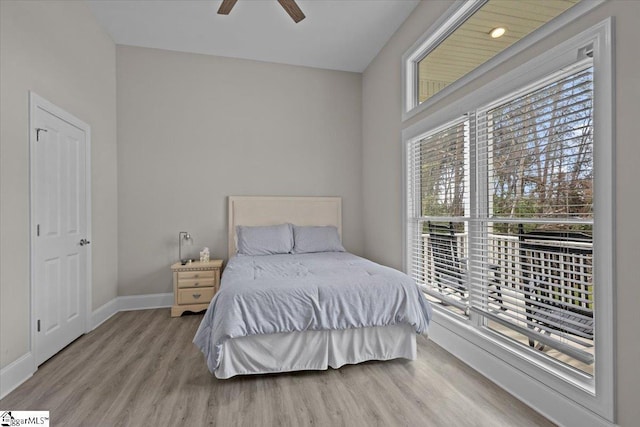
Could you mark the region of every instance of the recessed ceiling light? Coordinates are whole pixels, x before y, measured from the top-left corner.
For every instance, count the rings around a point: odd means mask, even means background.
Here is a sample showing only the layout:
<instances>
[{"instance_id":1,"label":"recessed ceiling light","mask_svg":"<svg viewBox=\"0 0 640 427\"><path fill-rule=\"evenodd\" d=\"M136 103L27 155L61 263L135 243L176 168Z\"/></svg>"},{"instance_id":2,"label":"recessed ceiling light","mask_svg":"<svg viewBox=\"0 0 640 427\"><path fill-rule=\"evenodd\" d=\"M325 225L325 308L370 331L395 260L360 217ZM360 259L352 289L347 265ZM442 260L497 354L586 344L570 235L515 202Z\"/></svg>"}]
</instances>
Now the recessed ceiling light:
<instances>
[{"instance_id":1,"label":"recessed ceiling light","mask_svg":"<svg viewBox=\"0 0 640 427\"><path fill-rule=\"evenodd\" d=\"M506 29L502 27L498 27L493 29L489 33L492 38L498 38L502 36L506 33Z\"/></svg>"}]
</instances>

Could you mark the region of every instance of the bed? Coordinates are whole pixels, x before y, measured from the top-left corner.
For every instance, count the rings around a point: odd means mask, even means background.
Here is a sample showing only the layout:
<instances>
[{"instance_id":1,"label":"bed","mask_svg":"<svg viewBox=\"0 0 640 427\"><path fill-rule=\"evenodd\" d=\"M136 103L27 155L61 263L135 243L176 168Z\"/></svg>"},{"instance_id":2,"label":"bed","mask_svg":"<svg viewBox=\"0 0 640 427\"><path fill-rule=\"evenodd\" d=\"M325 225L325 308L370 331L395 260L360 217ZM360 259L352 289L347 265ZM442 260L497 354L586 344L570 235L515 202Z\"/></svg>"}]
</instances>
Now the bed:
<instances>
[{"instance_id":1,"label":"bed","mask_svg":"<svg viewBox=\"0 0 640 427\"><path fill-rule=\"evenodd\" d=\"M341 250L341 199L337 197L229 197L229 261L223 273L220 290L212 300L194 338L194 343L203 352L208 368L217 378L224 379L238 375L272 373L305 370L324 370L371 360L416 359L416 333L427 334L432 308L409 277L398 271L372 262ZM268 243L271 247L281 240L287 244L286 226L292 230L292 253L253 253L242 248L249 231L260 229L279 231ZM304 238L318 232L337 234L333 241L314 246L315 242ZM311 242L311 246L304 246L303 242Z\"/></svg>"}]
</instances>

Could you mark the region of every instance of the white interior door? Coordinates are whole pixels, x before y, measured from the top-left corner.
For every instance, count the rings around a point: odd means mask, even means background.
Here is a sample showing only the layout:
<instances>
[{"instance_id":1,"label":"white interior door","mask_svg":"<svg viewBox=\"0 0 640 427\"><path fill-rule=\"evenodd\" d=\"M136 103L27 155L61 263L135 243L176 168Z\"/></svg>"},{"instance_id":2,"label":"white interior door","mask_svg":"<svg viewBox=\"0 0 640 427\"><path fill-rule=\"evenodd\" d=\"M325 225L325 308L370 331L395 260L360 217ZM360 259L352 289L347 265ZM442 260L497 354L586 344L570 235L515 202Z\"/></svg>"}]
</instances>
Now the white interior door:
<instances>
[{"instance_id":1,"label":"white interior door","mask_svg":"<svg viewBox=\"0 0 640 427\"><path fill-rule=\"evenodd\" d=\"M53 109L37 103L32 108L32 122L35 138L32 147L33 210L32 222L35 227L32 251L33 269L33 301L35 336L34 351L37 366L41 364L85 332L87 313L87 290L88 286L87 265L87 245L91 243L87 239L87 136L84 130L61 118Z\"/></svg>"}]
</instances>

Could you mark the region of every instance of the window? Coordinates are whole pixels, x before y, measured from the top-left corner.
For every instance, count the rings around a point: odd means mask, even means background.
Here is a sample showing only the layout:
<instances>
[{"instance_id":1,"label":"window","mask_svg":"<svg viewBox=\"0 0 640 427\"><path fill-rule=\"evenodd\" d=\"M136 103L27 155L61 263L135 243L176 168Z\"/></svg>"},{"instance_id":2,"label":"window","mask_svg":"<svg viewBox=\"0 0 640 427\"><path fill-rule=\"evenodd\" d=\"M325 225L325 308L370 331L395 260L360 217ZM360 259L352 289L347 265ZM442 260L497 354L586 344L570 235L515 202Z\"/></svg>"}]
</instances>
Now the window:
<instances>
[{"instance_id":1,"label":"window","mask_svg":"<svg viewBox=\"0 0 640 427\"><path fill-rule=\"evenodd\" d=\"M508 349L500 354L535 378L545 380L559 391L604 416L611 418L613 362L612 327L612 193L611 99L608 21L570 40L403 131L405 157L406 269L426 294L448 329L464 337L474 333L484 350Z\"/></svg>"},{"instance_id":2,"label":"window","mask_svg":"<svg viewBox=\"0 0 640 427\"><path fill-rule=\"evenodd\" d=\"M469 118L456 120L414 142L409 149L409 162L411 211L417 214L410 219L412 243L412 275L432 301L442 305L445 310L467 318L472 310L486 319L484 326L589 375L593 374L594 338L593 261L593 61L588 57L570 68L543 79L487 108L482 108L468 114L477 124L471 131ZM475 165L470 164L470 149L474 151ZM475 178L476 187L470 188L471 172Z\"/></svg>"},{"instance_id":3,"label":"window","mask_svg":"<svg viewBox=\"0 0 640 427\"><path fill-rule=\"evenodd\" d=\"M568 71L564 71L531 87L527 92L502 101L498 105L478 111L477 157L484 175L478 178L478 197L482 198L478 205L474 257L479 296L470 306L488 320L487 327L532 347L589 375L593 375L594 324L593 277L593 66L590 58Z\"/></svg>"},{"instance_id":4,"label":"window","mask_svg":"<svg viewBox=\"0 0 640 427\"><path fill-rule=\"evenodd\" d=\"M466 118L457 120L413 143L409 149L409 173L410 179L408 185L410 209L416 215L409 221L412 250L412 276L432 301L441 302L450 310L465 317L469 312L469 292L467 287L468 253L467 237L469 226L468 216L469 210L469 122Z\"/></svg>"},{"instance_id":5,"label":"window","mask_svg":"<svg viewBox=\"0 0 640 427\"><path fill-rule=\"evenodd\" d=\"M444 18L436 23L403 56L404 102L403 120L426 108L430 99L437 100L476 77L555 30L601 3L601 1L559 0L470 0L453 5Z\"/></svg>"},{"instance_id":6,"label":"window","mask_svg":"<svg viewBox=\"0 0 640 427\"><path fill-rule=\"evenodd\" d=\"M479 2L479 8L439 44L417 62L418 105L508 47L576 4L580 0L520 0L516 2L500 0L489 0L485 3Z\"/></svg>"}]
</instances>

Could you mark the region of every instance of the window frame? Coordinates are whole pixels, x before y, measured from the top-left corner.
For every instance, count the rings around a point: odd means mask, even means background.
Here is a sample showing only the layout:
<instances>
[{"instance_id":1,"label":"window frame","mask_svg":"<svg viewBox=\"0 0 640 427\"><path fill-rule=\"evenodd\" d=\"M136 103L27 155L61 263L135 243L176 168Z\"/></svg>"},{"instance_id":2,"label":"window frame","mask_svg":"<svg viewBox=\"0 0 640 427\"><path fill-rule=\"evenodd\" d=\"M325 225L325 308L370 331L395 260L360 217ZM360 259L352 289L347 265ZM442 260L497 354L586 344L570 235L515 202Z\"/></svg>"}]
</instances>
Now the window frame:
<instances>
[{"instance_id":1,"label":"window frame","mask_svg":"<svg viewBox=\"0 0 640 427\"><path fill-rule=\"evenodd\" d=\"M598 247L594 273L594 282L610 286L596 286L595 299L598 305L595 315L595 333L597 338L595 375L592 379L574 372L569 379L566 367L528 349L514 347L508 339L483 327L483 317L472 313L468 321L450 314L435 305L432 329L438 331L433 339L472 366L481 367L479 352L455 352L460 348L459 337L500 360L495 363L504 363L515 368L531 381L543 385L556 392L559 397L564 396L583 407L575 409L583 414L594 413L614 423L615 325L614 307L615 283L614 262L615 238L614 209L615 195L613 158L614 148L613 109L614 104L613 23L612 17L601 22L540 55L407 128L402 133L403 167L403 264L406 273L410 272L407 222L411 213L407 211L408 156L407 147L433 130L466 115L475 120L472 113L553 73L576 62L576 51L593 43L594 91L594 138L595 202L594 247ZM556 400L549 404L555 408L538 408L542 413L567 411L567 406ZM484 368L491 371L490 378L501 384L509 381L500 377L506 370ZM526 385L520 382L510 391L521 398L527 395Z\"/></svg>"},{"instance_id":2,"label":"window frame","mask_svg":"<svg viewBox=\"0 0 640 427\"><path fill-rule=\"evenodd\" d=\"M402 55L402 121L408 120L472 81L559 29L608 0L583 0L555 18L499 53L489 60L482 64L423 102L418 104L418 64L423 59L474 13L489 0L456 0L450 8Z\"/></svg>"},{"instance_id":3,"label":"window frame","mask_svg":"<svg viewBox=\"0 0 640 427\"><path fill-rule=\"evenodd\" d=\"M505 97L497 98L493 101L474 110L476 119L481 118L487 114L491 109L536 91L552 82L557 82L570 75L575 74L576 70L594 67L594 60L589 60L587 52L592 48L578 49L578 54L573 63L560 69L548 76L538 79ZM553 364L555 369L561 374L575 377L574 384L586 390L593 388L593 378L578 369L553 360L546 361ZM491 184L487 185L490 181L483 183L479 182L476 191L479 199L490 201ZM538 223L542 221L555 224L557 223L568 224L567 219L555 218L547 221L539 216L535 217L519 218L519 222L528 223ZM486 332L495 335L497 340L501 340L506 344L509 340L486 326L490 318L484 317L481 313L475 315L479 317ZM482 214L487 216L482 219L489 222L500 222L509 218L501 217L493 217L491 210L484 206ZM475 144L482 145L480 149L484 149L489 145L486 134L476 139ZM477 168L487 168L488 164L484 163ZM470 310L478 312L478 308L470 307ZM595 222L593 217L590 221L592 227ZM585 62L590 64L585 68ZM584 224L589 221L579 221ZM477 298L482 298L479 294ZM536 353L536 357L541 356ZM479 175L484 178L483 174Z\"/></svg>"},{"instance_id":4,"label":"window frame","mask_svg":"<svg viewBox=\"0 0 640 427\"><path fill-rule=\"evenodd\" d=\"M422 139L430 137L448 129L461 125L465 126L464 166L468 168L471 163L472 150L470 144L469 138L472 121L467 115L463 115L447 122L443 125L436 128L405 144L405 150L412 146L411 150L414 150L413 144L417 142L420 146ZM466 224L465 228L469 227L471 216L468 208L475 206L469 199L471 194L471 190L474 177L470 173L466 173L463 178L465 189L464 203L466 213L462 216L430 216L430 221L441 222L453 222ZM463 319L468 319L470 306L468 302L464 309L455 301L448 300L451 306L457 307L462 313L451 311L448 313ZM424 217L422 214L422 200L419 200L419 204L413 206L414 212L412 213L413 221L418 221L418 228L423 228ZM418 284L419 288L423 290L426 294L429 294L429 287ZM411 166L407 163L407 184L411 178L408 176ZM465 282L469 282L469 269L464 275L465 277ZM406 162L411 161L413 164L413 159L409 160L411 154L407 152ZM411 276L409 267L407 265L407 273ZM409 212L407 212L406 220L409 220ZM414 188L413 193L421 191ZM408 237L408 230L406 230L405 237ZM438 298L436 295L431 296ZM408 205L404 208L408 209Z\"/></svg>"}]
</instances>

